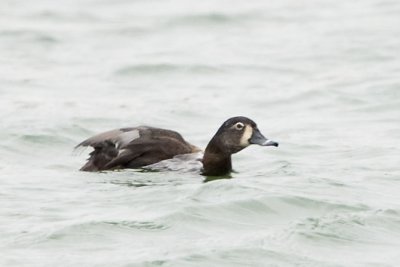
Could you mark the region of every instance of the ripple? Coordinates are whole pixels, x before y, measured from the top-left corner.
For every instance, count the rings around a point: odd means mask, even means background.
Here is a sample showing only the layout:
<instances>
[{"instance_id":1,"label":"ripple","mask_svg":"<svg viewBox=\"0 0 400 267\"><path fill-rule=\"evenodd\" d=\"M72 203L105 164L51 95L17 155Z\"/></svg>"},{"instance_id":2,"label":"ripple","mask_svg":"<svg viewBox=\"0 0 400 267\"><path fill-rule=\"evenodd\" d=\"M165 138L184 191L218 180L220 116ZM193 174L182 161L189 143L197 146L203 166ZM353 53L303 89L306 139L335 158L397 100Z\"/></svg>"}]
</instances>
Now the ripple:
<instances>
[{"instance_id":1,"label":"ripple","mask_svg":"<svg viewBox=\"0 0 400 267\"><path fill-rule=\"evenodd\" d=\"M197 252L192 253L189 255L174 259L149 262L142 263L140 266L241 266L268 266L272 267L279 266L285 267L286 266L316 266L337 267L338 265L328 263L322 260L315 260L308 256L301 255L300 253L293 252L291 253L283 251L278 251L273 248L262 249L251 247L249 248L218 248L211 251ZM138 266L140 265L128 265L125 267L131 267Z\"/></svg>"},{"instance_id":2,"label":"ripple","mask_svg":"<svg viewBox=\"0 0 400 267\"><path fill-rule=\"evenodd\" d=\"M217 25L221 25L237 23L252 18L251 14L238 14L236 15L220 13L207 13L205 14L198 14L183 16L178 17L169 19L165 24L169 27L174 26L185 26L192 25L196 26L205 25L203 26L211 25L215 26Z\"/></svg>"},{"instance_id":3,"label":"ripple","mask_svg":"<svg viewBox=\"0 0 400 267\"><path fill-rule=\"evenodd\" d=\"M18 39L25 41L35 42L39 43L48 44L54 44L59 42L59 40L53 35L43 32L38 31L12 30L2 30L4 31L0 31L0 38L5 38L13 40Z\"/></svg>"},{"instance_id":4,"label":"ripple","mask_svg":"<svg viewBox=\"0 0 400 267\"><path fill-rule=\"evenodd\" d=\"M77 223L54 230L46 238L46 240L42 240L43 243L47 240L60 240L69 239L73 240L77 237L81 237L86 239L85 235L95 238L100 236L104 236L106 238L111 235L119 233L122 229L122 234L133 234L132 230L135 231L161 231L165 230L170 227L166 225L149 221L131 221L127 220L117 221L109 221L105 220L103 221L97 221L83 222Z\"/></svg>"},{"instance_id":5,"label":"ripple","mask_svg":"<svg viewBox=\"0 0 400 267\"><path fill-rule=\"evenodd\" d=\"M368 207L361 205L352 205L325 201L302 197L272 196L267 196L248 199L240 199L242 196L251 195L255 196L257 194L250 194L251 190L239 192L231 191L233 195L221 197L224 191L220 191L217 196L210 198L206 195L202 195L196 194L195 202L181 209L157 219L172 225L177 224L191 228L196 228L200 225L207 224L218 229L222 228L229 229L264 229L267 225L271 227L279 224L289 219L295 220L306 217L318 215L318 218L330 214L368 211ZM215 191L211 191L208 195L217 194ZM263 195L262 190L257 192L258 195ZM208 202L210 204L203 204Z\"/></svg>"},{"instance_id":6,"label":"ripple","mask_svg":"<svg viewBox=\"0 0 400 267\"><path fill-rule=\"evenodd\" d=\"M335 213L319 217L309 217L297 223L294 227L296 233L314 242L335 243L341 244L339 243L349 244L356 243L364 245L367 244L380 244L385 237L394 235L399 236L399 225L400 217L398 216L398 212L392 210L380 211L370 211L372 210L363 212Z\"/></svg>"},{"instance_id":7,"label":"ripple","mask_svg":"<svg viewBox=\"0 0 400 267\"><path fill-rule=\"evenodd\" d=\"M49 145L53 146L57 144L70 144L73 140L64 136L60 136L48 134L23 134L25 135L20 135L18 138L20 143L30 144L39 145Z\"/></svg>"},{"instance_id":8,"label":"ripple","mask_svg":"<svg viewBox=\"0 0 400 267\"><path fill-rule=\"evenodd\" d=\"M165 225L159 224L153 222L133 221L119 221L115 222L109 221L105 221L104 224L108 224L113 225L124 228L140 229L147 230L156 230L154 231L160 230L164 230L169 228L169 227Z\"/></svg>"},{"instance_id":9,"label":"ripple","mask_svg":"<svg viewBox=\"0 0 400 267\"><path fill-rule=\"evenodd\" d=\"M164 74L180 72L189 73L206 73L210 74L218 72L222 72L223 69L207 65L188 65L166 64L139 64L141 65L136 65L125 67L121 69L116 72L117 75L128 75L157 74Z\"/></svg>"}]
</instances>

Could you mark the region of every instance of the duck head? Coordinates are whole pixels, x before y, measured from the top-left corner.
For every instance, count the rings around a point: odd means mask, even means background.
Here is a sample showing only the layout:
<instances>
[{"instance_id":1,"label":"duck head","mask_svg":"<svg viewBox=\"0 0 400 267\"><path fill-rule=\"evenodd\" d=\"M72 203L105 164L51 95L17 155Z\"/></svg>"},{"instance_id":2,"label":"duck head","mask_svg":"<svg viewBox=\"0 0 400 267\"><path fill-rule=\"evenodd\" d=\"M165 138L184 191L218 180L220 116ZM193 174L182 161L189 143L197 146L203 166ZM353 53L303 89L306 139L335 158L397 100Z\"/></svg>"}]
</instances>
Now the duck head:
<instances>
[{"instance_id":1,"label":"duck head","mask_svg":"<svg viewBox=\"0 0 400 267\"><path fill-rule=\"evenodd\" d=\"M258 128L256 123L252 120L246 117L239 116L231 118L224 122L217 132L213 138L216 140L215 145L218 145L221 151L228 154L233 154L238 152L252 144L256 144L262 146L276 146L280 145L277 142L270 140L263 135Z\"/></svg>"},{"instance_id":2,"label":"duck head","mask_svg":"<svg viewBox=\"0 0 400 267\"><path fill-rule=\"evenodd\" d=\"M256 123L247 117L240 116L236 117L232 117L223 123L209 143L206 148L203 160L203 174L219 175L228 173L232 169L231 164L231 155L238 152L247 147L253 144L256 144L262 146L279 146L277 142L270 140L263 135L258 128Z\"/></svg>"}]
</instances>

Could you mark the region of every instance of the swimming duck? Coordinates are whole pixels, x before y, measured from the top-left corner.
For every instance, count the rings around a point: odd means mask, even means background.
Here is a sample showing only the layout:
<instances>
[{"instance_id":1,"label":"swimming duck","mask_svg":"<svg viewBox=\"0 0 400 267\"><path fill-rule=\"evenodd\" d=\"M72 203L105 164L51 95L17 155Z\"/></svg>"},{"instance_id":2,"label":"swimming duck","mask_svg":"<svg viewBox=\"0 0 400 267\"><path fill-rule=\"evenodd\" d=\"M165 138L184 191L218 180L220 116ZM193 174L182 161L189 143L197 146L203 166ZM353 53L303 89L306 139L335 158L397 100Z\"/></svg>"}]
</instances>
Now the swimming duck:
<instances>
[{"instance_id":1,"label":"swimming duck","mask_svg":"<svg viewBox=\"0 0 400 267\"><path fill-rule=\"evenodd\" d=\"M98 171L129 168L138 168L150 165L173 157L179 155L200 152L199 148L185 141L181 135L175 131L164 129L145 126L117 129L101 133L85 140L75 147L90 146L94 148L90 155L87 162L80 170L85 171ZM257 127L256 123L247 117L240 116L230 118L223 123L206 147L202 161L203 165L202 174L208 176L216 176L228 174L232 170L231 155L238 152L252 144L257 144L263 146L278 146L277 142L270 140L263 136Z\"/></svg>"}]
</instances>

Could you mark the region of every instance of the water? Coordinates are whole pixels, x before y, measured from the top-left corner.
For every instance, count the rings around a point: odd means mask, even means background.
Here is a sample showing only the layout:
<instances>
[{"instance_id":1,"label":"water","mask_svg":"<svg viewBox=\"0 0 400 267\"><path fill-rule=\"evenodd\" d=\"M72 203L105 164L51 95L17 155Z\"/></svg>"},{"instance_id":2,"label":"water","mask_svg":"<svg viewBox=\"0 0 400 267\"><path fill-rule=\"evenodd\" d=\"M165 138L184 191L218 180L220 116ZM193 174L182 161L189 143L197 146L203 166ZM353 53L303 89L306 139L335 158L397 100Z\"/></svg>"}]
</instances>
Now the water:
<instances>
[{"instance_id":1,"label":"water","mask_svg":"<svg viewBox=\"0 0 400 267\"><path fill-rule=\"evenodd\" d=\"M400 136L400 2L392 0L338 1L293 0L273 1L158 1L92 0L36 1L2 0L0 4L0 140L0 266L231 266L398 266L400 259L400 168L398 151ZM245 115L255 120L264 134L280 143L280 148L251 147L234 156L232 178L204 183L204 177L194 172L143 172L135 170L100 173L79 173L88 151L75 155L71 150L77 143L96 133L114 128L144 124L177 130L189 141L204 148L223 120L235 115Z\"/></svg>"}]
</instances>

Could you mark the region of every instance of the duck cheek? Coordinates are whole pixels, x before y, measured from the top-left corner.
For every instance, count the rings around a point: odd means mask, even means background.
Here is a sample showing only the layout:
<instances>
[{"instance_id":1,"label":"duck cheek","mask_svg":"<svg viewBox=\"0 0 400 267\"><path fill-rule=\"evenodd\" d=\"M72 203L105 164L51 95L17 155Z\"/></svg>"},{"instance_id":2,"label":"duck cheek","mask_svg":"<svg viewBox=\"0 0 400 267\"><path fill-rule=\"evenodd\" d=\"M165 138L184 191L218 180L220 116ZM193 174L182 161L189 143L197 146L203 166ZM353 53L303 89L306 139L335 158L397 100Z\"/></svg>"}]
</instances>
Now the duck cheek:
<instances>
[{"instance_id":1,"label":"duck cheek","mask_svg":"<svg viewBox=\"0 0 400 267\"><path fill-rule=\"evenodd\" d=\"M247 125L246 126L240 139L240 145L242 148L242 149L250 145L250 143L249 141L253 134L253 128Z\"/></svg>"}]
</instances>

